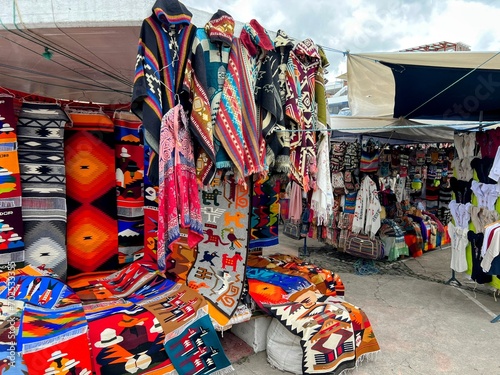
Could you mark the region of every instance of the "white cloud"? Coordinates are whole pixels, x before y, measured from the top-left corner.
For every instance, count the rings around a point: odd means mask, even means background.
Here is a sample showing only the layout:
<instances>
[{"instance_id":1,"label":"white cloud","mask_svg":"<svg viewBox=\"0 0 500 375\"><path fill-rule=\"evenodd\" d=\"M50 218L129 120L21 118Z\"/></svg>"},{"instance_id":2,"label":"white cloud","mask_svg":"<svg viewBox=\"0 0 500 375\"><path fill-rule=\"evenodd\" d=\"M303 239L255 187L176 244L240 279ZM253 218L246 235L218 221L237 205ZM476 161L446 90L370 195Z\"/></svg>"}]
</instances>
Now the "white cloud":
<instances>
[{"instance_id":1,"label":"white cloud","mask_svg":"<svg viewBox=\"0 0 500 375\"><path fill-rule=\"evenodd\" d=\"M441 41L462 42L471 46L473 51L500 50L500 1L435 0L318 0L313 1L248 0L186 0L182 2L188 6L212 12L223 9L239 21L246 22L254 18L268 30L276 31L281 28L291 36L300 39L310 38L320 45L343 51L366 52L393 51ZM331 63L329 79L345 71L345 58L341 53L326 52Z\"/></svg>"}]
</instances>

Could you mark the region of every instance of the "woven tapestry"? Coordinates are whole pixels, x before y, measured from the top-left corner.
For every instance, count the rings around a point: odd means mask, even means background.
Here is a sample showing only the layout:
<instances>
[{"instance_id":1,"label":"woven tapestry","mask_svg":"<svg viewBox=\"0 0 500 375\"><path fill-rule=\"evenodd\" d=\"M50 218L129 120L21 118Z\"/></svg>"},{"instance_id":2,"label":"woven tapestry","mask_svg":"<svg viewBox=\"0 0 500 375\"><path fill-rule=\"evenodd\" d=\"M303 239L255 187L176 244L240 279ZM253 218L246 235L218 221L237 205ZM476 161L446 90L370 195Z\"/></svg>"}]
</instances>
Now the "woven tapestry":
<instances>
[{"instance_id":1,"label":"woven tapestry","mask_svg":"<svg viewBox=\"0 0 500 375\"><path fill-rule=\"evenodd\" d=\"M250 241L249 248L253 248L273 246L279 244L278 235L279 203L278 204L280 183L272 183L268 177L259 181L253 185L252 206Z\"/></svg>"},{"instance_id":2,"label":"woven tapestry","mask_svg":"<svg viewBox=\"0 0 500 375\"><path fill-rule=\"evenodd\" d=\"M118 235L115 161L114 134L114 125L111 119L103 113L86 114L74 113L70 115L73 126L65 131L65 151L67 174L68 230L67 238L69 274L102 270L116 270L118 265Z\"/></svg>"},{"instance_id":3,"label":"woven tapestry","mask_svg":"<svg viewBox=\"0 0 500 375\"><path fill-rule=\"evenodd\" d=\"M204 240L198 244L198 252L196 260L188 275L188 282L195 287L199 285L198 291L209 301L209 315L222 326L227 323L238 306L238 302L243 291L248 244L249 206L250 201L249 192L235 182L234 176L229 176L223 181L217 178L212 186L206 190L200 191L200 198L202 215L204 226Z\"/></svg>"},{"instance_id":4,"label":"woven tapestry","mask_svg":"<svg viewBox=\"0 0 500 375\"><path fill-rule=\"evenodd\" d=\"M89 322L89 337L92 344L91 350L95 374L169 374L175 370L166 353L163 343L165 335L155 316L140 306L132 305L126 308L113 308L94 314L90 311L86 311Z\"/></svg>"},{"instance_id":5,"label":"woven tapestry","mask_svg":"<svg viewBox=\"0 0 500 375\"><path fill-rule=\"evenodd\" d=\"M60 277L65 279L67 271L66 238L66 220L67 216L66 199L66 187L63 138L64 128L68 118L64 111L56 104L45 104L23 103L18 119L17 131L19 146L18 150L22 191L22 213L24 225L24 238L26 263L36 266L43 266L51 269Z\"/></svg>"},{"instance_id":6,"label":"woven tapestry","mask_svg":"<svg viewBox=\"0 0 500 375\"><path fill-rule=\"evenodd\" d=\"M0 96L0 270L4 269L12 262L16 262L16 268L23 268L25 259L24 242L24 227L22 219L21 198L22 193L21 189L16 130L17 122L14 111L14 98L4 96Z\"/></svg>"},{"instance_id":7,"label":"woven tapestry","mask_svg":"<svg viewBox=\"0 0 500 375\"><path fill-rule=\"evenodd\" d=\"M84 312L81 304L74 304L70 306L59 308L47 308L26 304L22 318L21 350L28 369L28 374L36 374L79 373L89 374L92 369L90 357L90 352L81 349L89 346L87 335L88 327Z\"/></svg>"},{"instance_id":8,"label":"woven tapestry","mask_svg":"<svg viewBox=\"0 0 500 375\"><path fill-rule=\"evenodd\" d=\"M144 192L143 188L144 174L144 150L141 139L142 135L140 130L141 122L136 116L129 112L116 112L114 116L115 134L116 177L117 191L118 244L119 256L119 264L129 263L143 256L144 238Z\"/></svg>"},{"instance_id":9,"label":"woven tapestry","mask_svg":"<svg viewBox=\"0 0 500 375\"><path fill-rule=\"evenodd\" d=\"M144 250L144 260L157 262L158 223L158 193L159 187L155 185L149 180L147 172L144 176ZM146 172L149 168L149 161L151 154L151 149L145 142L144 147L144 169Z\"/></svg>"},{"instance_id":10,"label":"woven tapestry","mask_svg":"<svg viewBox=\"0 0 500 375\"><path fill-rule=\"evenodd\" d=\"M211 320L205 309L200 308L195 313L190 322L173 331L167 331L165 339L165 347L175 368L179 374L194 375L209 374L218 375L231 374L234 370L224 352L217 333L214 328Z\"/></svg>"},{"instance_id":11,"label":"woven tapestry","mask_svg":"<svg viewBox=\"0 0 500 375\"><path fill-rule=\"evenodd\" d=\"M358 308L335 297L324 296L312 287L294 293L289 296L289 302L268 307L276 318L292 333L300 337L303 354L302 366L303 374L340 374L345 370L355 368L357 361L369 353L376 352L380 349L367 316Z\"/></svg>"},{"instance_id":12,"label":"woven tapestry","mask_svg":"<svg viewBox=\"0 0 500 375\"><path fill-rule=\"evenodd\" d=\"M265 269L272 269L272 271L289 275L301 276L316 286L319 291L323 294L331 296L344 296L345 291L345 287L339 275L296 257L284 254L276 254L268 256L261 256L249 255L246 266L251 267Z\"/></svg>"}]
</instances>

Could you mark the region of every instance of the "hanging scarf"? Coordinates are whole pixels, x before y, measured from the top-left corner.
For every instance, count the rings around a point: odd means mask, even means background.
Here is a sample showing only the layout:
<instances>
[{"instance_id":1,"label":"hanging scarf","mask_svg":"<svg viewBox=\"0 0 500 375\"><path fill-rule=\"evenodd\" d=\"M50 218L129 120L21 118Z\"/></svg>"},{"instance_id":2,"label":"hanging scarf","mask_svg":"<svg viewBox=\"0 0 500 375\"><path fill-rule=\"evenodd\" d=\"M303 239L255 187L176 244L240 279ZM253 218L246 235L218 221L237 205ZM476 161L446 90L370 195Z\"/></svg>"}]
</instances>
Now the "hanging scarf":
<instances>
[{"instance_id":1,"label":"hanging scarf","mask_svg":"<svg viewBox=\"0 0 500 375\"><path fill-rule=\"evenodd\" d=\"M158 242L157 259L159 268L164 271L166 267L166 259L168 254L172 249L174 243L180 239L180 228L188 228L188 246L193 249L203 238L200 202L198 192L192 142L187 123L186 114L179 103L164 116L160 135L160 180L158 198L159 213L158 228Z\"/></svg>"}]
</instances>

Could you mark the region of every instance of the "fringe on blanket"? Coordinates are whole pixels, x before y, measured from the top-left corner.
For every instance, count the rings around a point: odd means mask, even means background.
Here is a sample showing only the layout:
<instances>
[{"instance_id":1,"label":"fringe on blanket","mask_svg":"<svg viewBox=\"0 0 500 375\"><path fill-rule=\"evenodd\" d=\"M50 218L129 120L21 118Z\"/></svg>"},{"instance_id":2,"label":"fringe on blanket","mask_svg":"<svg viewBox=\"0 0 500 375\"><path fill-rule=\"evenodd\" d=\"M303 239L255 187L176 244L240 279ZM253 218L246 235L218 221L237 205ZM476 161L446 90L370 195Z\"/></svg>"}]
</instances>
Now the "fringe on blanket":
<instances>
[{"instance_id":1,"label":"fringe on blanket","mask_svg":"<svg viewBox=\"0 0 500 375\"><path fill-rule=\"evenodd\" d=\"M337 375L345 375L353 372L358 369L358 368L365 360L368 361L374 361L377 359L379 352L380 354L380 349L379 351L367 353L360 356L356 359L355 367L345 369Z\"/></svg>"}]
</instances>

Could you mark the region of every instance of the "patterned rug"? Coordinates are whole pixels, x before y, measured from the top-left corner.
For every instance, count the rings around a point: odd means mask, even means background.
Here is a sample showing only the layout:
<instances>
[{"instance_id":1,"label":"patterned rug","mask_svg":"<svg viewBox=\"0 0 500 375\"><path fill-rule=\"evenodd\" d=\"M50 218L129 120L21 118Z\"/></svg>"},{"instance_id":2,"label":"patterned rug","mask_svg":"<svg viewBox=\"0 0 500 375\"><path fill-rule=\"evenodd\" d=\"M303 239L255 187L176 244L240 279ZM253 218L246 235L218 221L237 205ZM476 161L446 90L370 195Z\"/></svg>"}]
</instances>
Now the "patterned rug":
<instances>
[{"instance_id":1,"label":"patterned rug","mask_svg":"<svg viewBox=\"0 0 500 375\"><path fill-rule=\"evenodd\" d=\"M196 311L196 315L194 320L176 330L167 333L165 339L165 347L178 373L187 375L202 374L206 374L221 375L234 373L234 369L225 354L217 334L213 327L211 320L205 309L200 309Z\"/></svg>"},{"instance_id":2,"label":"patterned rug","mask_svg":"<svg viewBox=\"0 0 500 375\"><path fill-rule=\"evenodd\" d=\"M278 222L280 211L280 206L278 202L280 184L271 182L268 177L253 184L251 226L249 249L255 248L273 246L279 244L278 235Z\"/></svg>"},{"instance_id":3,"label":"patterned rug","mask_svg":"<svg viewBox=\"0 0 500 375\"><path fill-rule=\"evenodd\" d=\"M67 175L68 229L67 241L68 253L68 273L72 275L82 272L90 272L100 270L116 270L118 266L118 234L116 184L114 137L114 124L109 117L101 113L84 114L80 113L71 113L72 127L67 129L65 135L65 151Z\"/></svg>"},{"instance_id":4,"label":"patterned rug","mask_svg":"<svg viewBox=\"0 0 500 375\"><path fill-rule=\"evenodd\" d=\"M116 112L114 116L115 132L116 181L118 193L117 203L118 235L119 263L126 264L142 257L144 244L144 192L143 188L144 174L144 149L142 145L141 122L136 116L129 112Z\"/></svg>"},{"instance_id":5,"label":"patterned rug","mask_svg":"<svg viewBox=\"0 0 500 375\"><path fill-rule=\"evenodd\" d=\"M323 295L313 288L308 288L290 295L288 302L276 305L268 306L272 314L292 333L300 337L303 354L302 364L303 374L339 374L345 370L355 368L358 361L368 354L376 352L380 350L379 346L370 323L364 312L354 306L335 297Z\"/></svg>"},{"instance_id":6,"label":"patterned rug","mask_svg":"<svg viewBox=\"0 0 500 375\"><path fill-rule=\"evenodd\" d=\"M169 374L175 370L166 353L163 343L165 335L154 315L142 307L130 303L128 307L118 306L99 312L86 311L89 322L89 337L92 344L91 349L95 374L145 374Z\"/></svg>"},{"instance_id":7,"label":"patterned rug","mask_svg":"<svg viewBox=\"0 0 500 375\"><path fill-rule=\"evenodd\" d=\"M17 133L19 144L18 150L22 191L22 214L24 225L24 240L26 256L26 263L36 266L43 266L51 269L63 279L67 276L66 236L66 220L67 216L66 195L66 185L63 138L64 128L68 118L64 111L56 104L45 104L23 103L18 119Z\"/></svg>"},{"instance_id":8,"label":"patterned rug","mask_svg":"<svg viewBox=\"0 0 500 375\"><path fill-rule=\"evenodd\" d=\"M344 296L345 292L345 287L339 275L328 270L294 256L282 254L276 254L268 256L263 256L249 255L247 262L247 266L256 268L269 269L275 272L303 277L316 286L319 291L323 294L331 296Z\"/></svg>"},{"instance_id":9,"label":"patterned rug","mask_svg":"<svg viewBox=\"0 0 500 375\"><path fill-rule=\"evenodd\" d=\"M227 323L236 309L243 290L245 275L245 265L247 256L248 244L249 207L250 200L249 191L237 184L232 176L228 176L225 181L219 183L220 179L216 178L214 184L209 188L200 192L200 198L205 237L203 241L198 244L198 254L195 262L188 275L188 284L196 288L209 302L209 316L222 326Z\"/></svg>"}]
</instances>

